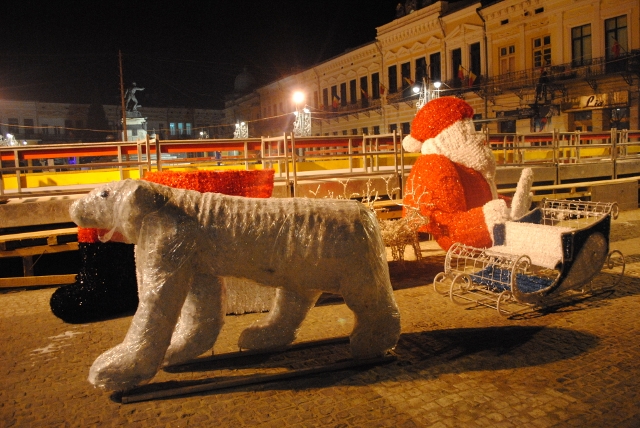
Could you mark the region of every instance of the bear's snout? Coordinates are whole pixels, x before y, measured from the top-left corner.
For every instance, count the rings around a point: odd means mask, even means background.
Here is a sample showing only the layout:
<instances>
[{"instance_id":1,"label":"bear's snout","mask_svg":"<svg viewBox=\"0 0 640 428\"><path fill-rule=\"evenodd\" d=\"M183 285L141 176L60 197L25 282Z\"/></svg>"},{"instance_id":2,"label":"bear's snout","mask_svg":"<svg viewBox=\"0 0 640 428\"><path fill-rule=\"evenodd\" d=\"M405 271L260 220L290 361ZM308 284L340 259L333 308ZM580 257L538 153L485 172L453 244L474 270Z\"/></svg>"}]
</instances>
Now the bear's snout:
<instances>
[{"instance_id":1,"label":"bear's snout","mask_svg":"<svg viewBox=\"0 0 640 428\"><path fill-rule=\"evenodd\" d=\"M84 214L86 202L85 201L86 197L75 201L70 205L69 211L71 219L79 226L86 227L83 213Z\"/></svg>"},{"instance_id":2,"label":"bear's snout","mask_svg":"<svg viewBox=\"0 0 640 428\"><path fill-rule=\"evenodd\" d=\"M95 191L84 197L73 202L70 206L69 211L71 219L80 227L93 228L110 228L111 225L109 220L105 214L105 204L96 195Z\"/></svg>"}]
</instances>

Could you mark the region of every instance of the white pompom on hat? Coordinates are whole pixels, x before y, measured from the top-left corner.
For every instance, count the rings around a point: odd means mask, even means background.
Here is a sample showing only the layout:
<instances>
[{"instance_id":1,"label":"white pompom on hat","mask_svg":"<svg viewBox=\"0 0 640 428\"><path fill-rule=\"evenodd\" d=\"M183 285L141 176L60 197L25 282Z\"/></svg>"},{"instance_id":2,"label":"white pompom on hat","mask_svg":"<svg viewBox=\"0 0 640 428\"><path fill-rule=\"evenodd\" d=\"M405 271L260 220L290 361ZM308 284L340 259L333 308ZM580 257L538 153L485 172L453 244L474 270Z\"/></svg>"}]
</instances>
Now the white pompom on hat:
<instances>
[{"instance_id":1,"label":"white pompom on hat","mask_svg":"<svg viewBox=\"0 0 640 428\"><path fill-rule=\"evenodd\" d=\"M429 102L419 110L414 119L411 126L411 133L403 139L403 147L406 151L418 153L421 152L422 145L428 140L436 137L441 133L452 125L462 120L473 118L473 108L464 100L454 97L440 97Z\"/></svg>"}]
</instances>

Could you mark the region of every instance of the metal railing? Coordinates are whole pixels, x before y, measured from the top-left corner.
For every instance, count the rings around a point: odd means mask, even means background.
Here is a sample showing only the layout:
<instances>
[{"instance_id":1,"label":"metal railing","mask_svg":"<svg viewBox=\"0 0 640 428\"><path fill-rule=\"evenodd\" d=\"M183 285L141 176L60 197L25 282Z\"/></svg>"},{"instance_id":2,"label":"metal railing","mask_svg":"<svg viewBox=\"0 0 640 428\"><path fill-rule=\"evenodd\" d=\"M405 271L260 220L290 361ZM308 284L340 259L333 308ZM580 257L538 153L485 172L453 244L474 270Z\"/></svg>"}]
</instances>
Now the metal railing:
<instances>
[{"instance_id":1,"label":"metal railing","mask_svg":"<svg viewBox=\"0 0 640 428\"><path fill-rule=\"evenodd\" d=\"M58 194L86 192L89 188L106 181L143 177L146 171L214 169L252 169L275 168L276 180L295 184L301 175L307 180L327 176L327 162L334 161L330 168L335 176L362 175L375 175L382 170L388 171L385 161L392 155L393 174L399 174L401 151L400 137L394 133L389 135L355 136L341 138L331 137L294 137L292 133L274 137L222 140L172 140L148 139L136 142L22 146L0 147L0 196L25 197L49 192ZM348 158L347 171L341 171L340 161ZM312 168L318 162L325 164L320 168Z\"/></svg>"},{"instance_id":2,"label":"metal railing","mask_svg":"<svg viewBox=\"0 0 640 428\"><path fill-rule=\"evenodd\" d=\"M291 133L275 137L229 140L147 140L130 142L21 146L0 146L0 196L21 198L50 193L61 194L83 193L97 184L114 180L143 177L146 171L216 169L255 169L272 168L276 170L276 180L290 187L290 195L295 196L298 183L339 178L396 176L400 188L411 166L419 155L404 152L401 145L402 134L315 137L294 137ZM581 177L574 168L601 172L583 178L602 177L613 179L640 175L640 130L614 130L602 132L559 132L527 134L486 134L486 138L494 153L499 167L543 166L557 170L553 184L561 184L565 178Z\"/></svg>"}]
</instances>

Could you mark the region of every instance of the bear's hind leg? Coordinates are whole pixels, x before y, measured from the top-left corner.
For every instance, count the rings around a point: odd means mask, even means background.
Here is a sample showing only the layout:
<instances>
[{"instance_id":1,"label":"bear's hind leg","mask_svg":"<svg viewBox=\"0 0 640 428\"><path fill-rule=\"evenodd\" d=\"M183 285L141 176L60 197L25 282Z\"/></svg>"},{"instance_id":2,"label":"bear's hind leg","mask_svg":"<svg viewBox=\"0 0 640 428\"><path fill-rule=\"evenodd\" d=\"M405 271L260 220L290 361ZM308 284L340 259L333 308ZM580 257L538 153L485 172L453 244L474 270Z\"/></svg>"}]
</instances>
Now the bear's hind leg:
<instances>
[{"instance_id":1,"label":"bear's hind leg","mask_svg":"<svg viewBox=\"0 0 640 428\"><path fill-rule=\"evenodd\" d=\"M197 272L194 277L191 289L182 308L180 317L172 336L170 345L164 359L164 365L172 365L185 362L198 356L212 348L224 323L225 311L225 290L220 278L208 272Z\"/></svg>"},{"instance_id":2,"label":"bear's hind leg","mask_svg":"<svg viewBox=\"0 0 640 428\"><path fill-rule=\"evenodd\" d=\"M400 334L400 315L387 274L387 279L383 280L374 275L367 280L363 278L355 279L359 284L349 284L341 287L343 297L347 306L354 312L355 320L353 331L350 335L350 345L353 358L361 359L374 358L383 356L396 345ZM347 283L353 282L354 278L350 277L343 280Z\"/></svg>"},{"instance_id":3,"label":"bear's hind leg","mask_svg":"<svg viewBox=\"0 0 640 428\"><path fill-rule=\"evenodd\" d=\"M256 322L251 326L243 331L238 342L240 349L270 349L283 347L295 341L297 330L309 311L314 305L321 293L313 290L302 292L278 288L274 304L268 315L263 319Z\"/></svg>"}]
</instances>

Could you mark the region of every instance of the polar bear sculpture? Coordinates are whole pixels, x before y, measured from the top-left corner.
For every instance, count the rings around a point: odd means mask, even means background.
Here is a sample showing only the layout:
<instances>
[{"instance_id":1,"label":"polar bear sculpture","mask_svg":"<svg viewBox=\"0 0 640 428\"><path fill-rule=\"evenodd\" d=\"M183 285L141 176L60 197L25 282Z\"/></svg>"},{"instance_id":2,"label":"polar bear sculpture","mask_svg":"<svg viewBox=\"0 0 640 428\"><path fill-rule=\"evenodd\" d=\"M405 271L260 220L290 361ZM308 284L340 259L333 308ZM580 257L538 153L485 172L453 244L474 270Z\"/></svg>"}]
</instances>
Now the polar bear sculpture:
<instances>
[{"instance_id":1,"label":"polar bear sculpture","mask_svg":"<svg viewBox=\"0 0 640 428\"><path fill-rule=\"evenodd\" d=\"M99 187L70 207L71 218L80 226L107 229L121 234L126 242L136 244L136 266L140 302L124 341L97 358L90 369L89 380L94 385L114 390L123 390L145 382L154 376L162 364L175 364L193 358L213 347L224 320L224 290L218 277L243 277L278 289L273 309L266 317L245 330L239 338L239 347L246 349L264 349L281 347L293 341L300 324L323 291L340 294L355 316L355 325L350 337L353 358L368 358L380 356L396 345L400 331L400 321L390 282L385 250L375 216L371 211L358 202L320 199L255 199L176 189L143 181L125 180Z\"/></svg>"}]
</instances>

